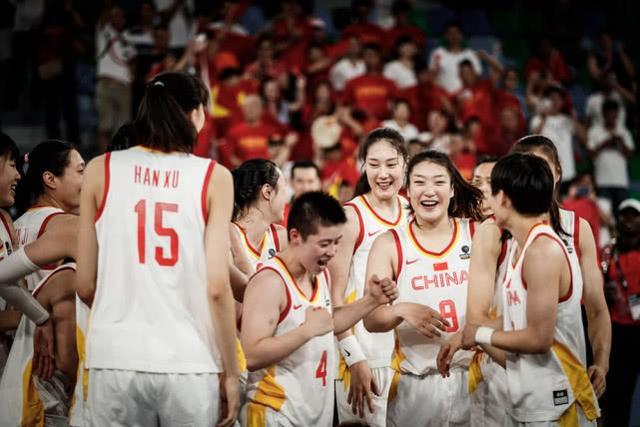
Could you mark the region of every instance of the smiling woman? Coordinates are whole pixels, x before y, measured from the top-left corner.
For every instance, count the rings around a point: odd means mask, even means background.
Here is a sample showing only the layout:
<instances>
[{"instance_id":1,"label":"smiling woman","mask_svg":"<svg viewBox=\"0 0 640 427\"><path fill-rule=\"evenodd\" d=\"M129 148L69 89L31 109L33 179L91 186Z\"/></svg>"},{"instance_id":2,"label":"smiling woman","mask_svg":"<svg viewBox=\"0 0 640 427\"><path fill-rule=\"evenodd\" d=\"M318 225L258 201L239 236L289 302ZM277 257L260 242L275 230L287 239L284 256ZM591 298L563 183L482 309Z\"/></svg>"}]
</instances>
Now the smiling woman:
<instances>
[{"instance_id":1,"label":"smiling woman","mask_svg":"<svg viewBox=\"0 0 640 427\"><path fill-rule=\"evenodd\" d=\"M460 351L452 358L450 375L444 378L438 373L437 364L441 345L452 344L460 341L466 307L469 259L475 222L482 219L481 207L482 193L465 181L445 154L433 151L427 151L414 156L407 167L408 193L414 217L411 221L384 233L373 243L367 265L366 278L379 277L396 281L399 295L397 301L391 306L380 307L365 317L364 323L369 332L383 332L395 330L397 344L391 365L395 372L390 388L387 422L391 426L418 425L446 425L450 422L464 422L469 419L469 395L467 391L468 367L473 353Z\"/></svg>"}]
</instances>

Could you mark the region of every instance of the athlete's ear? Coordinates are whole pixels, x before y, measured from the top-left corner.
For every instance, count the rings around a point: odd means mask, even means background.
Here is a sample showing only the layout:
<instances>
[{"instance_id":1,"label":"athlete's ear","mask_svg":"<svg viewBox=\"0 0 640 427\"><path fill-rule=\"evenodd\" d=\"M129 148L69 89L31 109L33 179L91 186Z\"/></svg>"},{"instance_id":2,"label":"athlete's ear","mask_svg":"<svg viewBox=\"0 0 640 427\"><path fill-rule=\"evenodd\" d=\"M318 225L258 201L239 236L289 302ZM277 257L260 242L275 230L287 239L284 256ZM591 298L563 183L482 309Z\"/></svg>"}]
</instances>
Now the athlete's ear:
<instances>
[{"instance_id":1,"label":"athlete's ear","mask_svg":"<svg viewBox=\"0 0 640 427\"><path fill-rule=\"evenodd\" d=\"M289 232L289 243L292 244L300 244L304 241L303 240L302 236L298 230L294 228L292 228Z\"/></svg>"},{"instance_id":2,"label":"athlete's ear","mask_svg":"<svg viewBox=\"0 0 640 427\"><path fill-rule=\"evenodd\" d=\"M44 186L50 189L55 190L57 187L56 176L52 173L49 171L45 171L42 176L42 178Z\"/></svg>"},{"instance_id":3,"label":"athlete's ear","mask_svg":"<svg viewBox=\"0 0 640 427\"><path fill-rule=\"evenodd\" d=\"M271 185L267 184L264 184L261 188L261 194L264 199L268 201L270 201L272 197L273 193L273 189Z\"/></svg>"}]
</instances>

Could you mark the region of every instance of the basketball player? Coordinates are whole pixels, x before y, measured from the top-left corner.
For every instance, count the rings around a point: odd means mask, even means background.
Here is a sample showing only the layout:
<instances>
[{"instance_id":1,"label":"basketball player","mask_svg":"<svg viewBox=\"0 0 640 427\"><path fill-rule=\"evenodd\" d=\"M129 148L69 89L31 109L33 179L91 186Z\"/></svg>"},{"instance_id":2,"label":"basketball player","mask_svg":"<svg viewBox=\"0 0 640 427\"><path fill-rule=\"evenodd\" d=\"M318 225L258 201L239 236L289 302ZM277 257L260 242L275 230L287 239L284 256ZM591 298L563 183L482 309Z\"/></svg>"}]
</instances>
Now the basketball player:
<instances>
[{"instance_id":1,"label":"basketball player","mask_svg":"<svg viewBox=\"0 0 640 427\"><path fill-rule=\"evenodd\" d=\"M377 306L391 302L397 296L394 283L378 281L375 277L371 278L370 291L350 305L333 309L330 292L331 282L327 264L336 253L346 218L343 209L334 198L322 192L309 192L296 199L291 208L288 224L289 246L275 257L267 261L250 281L245 295L241 333L242 343L246 353L249 370L248 402L243 408L242 415L243 425L254 427L261 426L333 426L334 379L336 366L335 357L334 331L340 333L351 327L365 315Z\"/></svg>"},{"instance_id":2,"label":"basketball player","mask_svg":"<svg viewBox=\"0 0 640 427\"><path fill-rule=\"evenodd\" d=\"M437 371L437 357L441 345L448 340L458 339L465 322L469 257L472 250L471 242L475 221L482 219L481 205L483 196L480 191L466 182L446 155L435 151L425 151L414 156L409 163L407 172L408 194L414 218L408 223L384 233L374 241L367 264L367 277L375 276L392 279L397 282L399 297L393 305L380 307L365 317L364 324L370 332L382 332L395 330L396 344L392 365L396 371L389 394L387 426L432 426L469 425L469 396L467 392L468 367L472 352L458 352L451 362L451 372L444 378Z\"/></svg>"},{"instance_id":3,"label":"basketball player","mask_svg":"<svg viewBox=\"0 0 640 427\"><path fill-rule=\"evenodd\" d=\"M189 154L204 121L204 106L208 100L208 91L199 79L182 73L164 73L148 83L135 123L140 146L99 156L89 164L82 190L76 291L82 300L93 305L87 338L86 363L90 371L85 415L90 425L161 425L228 426L233 424L239 407L233 300L229 283L228 257L229 253L228 226L231 216L233 195L231 175L225 168L209 160Z\"/></svg>"},{"instance_id":4,"label":"basketball player","mask_svg":"<svg viewBox=\"0 0 640 427\"><path fill-rule=\"evenodd\" d=\"M77 241L78 219L77 215L80 201L80 192L85 165L84 161L78 151L69 143L57 140L48 140L37 145L28 155L27 170L24 178L19 185L19 193L22 199L18 204L20 208L24 207L28 208L25 213L16 220L15 227L19 246L23 246L34 241L49 229L54 229L61 237L59 245L73 244ZM26 277L28 289L33 290L35 286L55 268L57 264L52 264L44 267Z\"/></svg>"},{"instance_id":5,"label":"basketball player","mask_svg":"<svg viewBox=\"0 0 640 427\"><path fill-rule=\"evenodd\" d=\"M39 303L51 311L52 321L55 333L55 370L53 376L46 380L31 375L33 358L33 337L36 326L24 315L17 330L5 372L0 383L0 411L4 425L41 425L54 426L69 425L69 408L71 403L78 365L78 356L76 350L76 297L73 285L75 278L75 264L65 264L52 272L39 284L33 292Z\"/></svg>"},{"instance_id":6,"label":"basketball player","mask_svg":"<svg viewBox=\"0 0 640 427\"><path fill-rule=\"evenodd\" d=\"M259 264L269 259L286 247L287 238L285 228L277 224L283 220L285 206L287 201L286 182L281 172L272 161L264 159L253 159L244 162L232 172L234 183L234 211L231 232L239 235L245 253L248 257L251 264L251 271L243 271L249 275L254 273ZM237 265L242 269L241 264L237 262L240 254L233 254Z\"/></svg>"},{"instance_id":7,"label":"basketball player","mask_svg":"<svg viewBox=\"0 0 640 427\"><path fill-rule=\"evenodd\" d=\"M371 132L361 146L359 156L364 165L364 171L356 188L356 197L345 205L347 220L337 254L328 265L333 279L333 300L336 306L351 303L364 295L366 266L369 252L375 238L388 229L404 224L408 215L408 201L398 194L403 184L406 153L403 139L397 131L387 128L380 128ZM365 329L361 321L352 329L338 336L341 355L336 390L339 422L363 421L373 426L384 426L386 421L387 397L392 376L391 359L393 348L393 336L392 332L372 334Z\"/></svg>"},{"instance_id":8,"label":"basketball player","mask_svg":"<svg viewBox=\"0 0 640 427\"><path fill-rule=\"evenodd\" d=\"M551 226L545 224L553 200L554 182L552 173L545 161L534 156L513 153L497 163L492 173L492 199L497 225L511 233L515 242L508 255L508 271L501 287L504 310L502 330L467 323L463 332L463 345L466 349L479 343L491 347L490 353L494 359L506 368L509 403L507 425L594 425L599 413L596 396L586 371L586 355L580 307L582 292L582 278L577 267L570 262L568 250Z\"/></svg>"},{"instance_id":9,"label":"basketball player","mask_svg":"<svg viewBox=\"0 0 640 427\"><path fill-rule=\"evenodd\" d=\"M487 156L480 159L473 170L472 181L472 185L482 191L483 195L483 200L482 209L484 217L487 218L493 214L491 207L490 200L491 191L490 184L490 180L491 172L497 161L498 160L494 157Z\"/></svg>"}]
</instances>

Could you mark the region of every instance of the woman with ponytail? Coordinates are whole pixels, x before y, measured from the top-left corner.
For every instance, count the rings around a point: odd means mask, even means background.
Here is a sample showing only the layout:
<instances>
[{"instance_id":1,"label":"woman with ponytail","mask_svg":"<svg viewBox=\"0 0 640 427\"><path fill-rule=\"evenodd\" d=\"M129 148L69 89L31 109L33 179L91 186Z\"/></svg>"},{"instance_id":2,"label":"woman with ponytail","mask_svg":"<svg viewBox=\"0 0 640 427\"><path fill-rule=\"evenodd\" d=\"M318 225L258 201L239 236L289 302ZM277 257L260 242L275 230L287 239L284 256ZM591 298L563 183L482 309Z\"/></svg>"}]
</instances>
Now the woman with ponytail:
<instances>
[{"instance_id":1,"label":"woman with ponytail","mask_svg":"<svg viewBox=\"0 0 640 427\"><path fill-rule=\"evenodd\" d=\"M286 190L286 184L282 173L272 161L264 159L250 159L232 171L234 183L234 205L233 220L231 226L231 233L239 241L239 245L232 245L234 261L239 268L249 275L254 273L261 263L269 259L286 247L288 241L286 229L278 224L284 217L284 210L288 197ZM249 266L246 266L244 260L248 260Z\"/></svg>"},{"instance_id":2,"label":"woman with ponytail","mask_svg":"<svg viewBox=\"0 0 640 427\"><path fill-rule=\"evenodd\" d=\"M611 326L603 290L602 275L599 268L594 236L588 223L571 212L559 208L557 197L562 174L558 153L554 143L543 135L531 135L520 139L512 148L512 152L535 155L546 161L553 175L555 185L554 196L549 214L549 223L565 244L568 250L572 269L580 271L584 285L582 297L587 316L589 342L593 351L586 357L594 362L589 364L588 373L597 396L603 395L606 385L606 375L608 371L611 340ZM479 226L473 241L475 250L471 259L469 289L469 303L467 309L467 322L474 324L484 324L502 313L499 287L502 283L507 267L508 253L512 250L513 240L504 235L491 218ZM470 372L477 374L470 379L469 390L475 390L471 400L477 402L471 408L484 408L472 415L473 425L500 424L504 421L506 394L506 378L503 369L486 354L477 353ZM489 383L482 381L483 377L492 379ZM491 347L483 348L490 356ZM449 360L455 350L448 355ZM495 326L501 326L498 321Z\"/></svg>"},{"instance_id":3,"label":"woman with ponytail","mask_svg":"<svg viewBox=\"0 0 640 427\"><path fill-rule=\"evenodd\" d=\"M233 426L239 409L239 369L236 354L234 303L229 280L229 226L233 204L233 184L230 172L213 161L189 154L204 123L204 110L208 102L208 90L198 78L182 73L165 73L155 77L148 85L135 121L135 135L140 145L98 156L88 164L81 196L76 291L82 300L92 305L91 320L86 339L86 365L90 374L85 419L92 425L176 424L176 413L181 424Z\"/></svg>"},{"instance_id":4,"label":"woman with ponytail","mask_svg":"<svg viewBox=\"0 0 640 427\"><path fill-rule=\"evenodd\" d=\"M404 223L409 215L407 200L398 194L403 185L405 164L407 155L403 138L397 131L389 128L379 128L371 132L360 146L359 157L363 164L363 172L356 186L355 198L344 205L347 219L338 251L329 264L332 280L333 305L340 306L350 303L364 296L366 263L373 242L380 233ZM392 333L372 334L365 329L361 321L353 329L337 336L342 356L336 386L336 398L340 423L363 422L373 426L384 426L386 422L387 395L392 377L391 367L391 356L394 344Z\"/></svg>"},{"instance_id":5,"label":"woman with ponytail","mask_svg":"<svg viewBox=\"0 0 640 427\"><path fill-rule=\"evenodd\" d=\"M25 212L14 222L19 246L24 246L33 242L49 230L54 231L58 240L58 246L76 246L78 229L78 211L80 203L80 191L82 186L85 163L81 155L70 143L58 140L48 140L39 144L25 156L25 164L26 172L18 187L18 198L17 203L19 211ZM48 265L26 277L27 286L30 291L56 267L59 261Z\"/></svg>"},{"instance_id":6,"label":"woman with ponytail","mask_svg":"<svg viewBox=\"0 0 640 427\"><path fill-rule=\"evenodd\" d=\"M445 426L470 424L470 402L467 390L468 368L473 352L459 352L451 363L451 370L447 376L441 376L437 370L437 357L442 344L460 341L465 319L469 258L475 250L471 243L476 223L482 219L482 193L464 179L446 154L434 151L425 151L411 158L407 170L407 190L413 215L409 222L381 234L374 243L369 255L365 281L377 278L397 282L398 298L393 304L377 308L364 318L364 326L371 332L395 331L396 344L392 364L394 375L388 397L387 422L388 426L432 425Z\"/></svg>"}]
</instances>

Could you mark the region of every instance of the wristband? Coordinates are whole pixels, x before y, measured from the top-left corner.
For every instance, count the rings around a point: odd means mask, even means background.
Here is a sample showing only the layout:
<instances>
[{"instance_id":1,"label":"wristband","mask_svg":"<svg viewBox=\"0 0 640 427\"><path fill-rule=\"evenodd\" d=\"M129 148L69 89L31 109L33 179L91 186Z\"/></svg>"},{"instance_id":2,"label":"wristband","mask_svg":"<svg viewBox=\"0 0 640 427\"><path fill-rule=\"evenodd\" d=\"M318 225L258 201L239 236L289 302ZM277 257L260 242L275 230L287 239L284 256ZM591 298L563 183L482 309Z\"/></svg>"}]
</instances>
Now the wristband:
<instances>
[{"instance_id":1,"label":"wristband","mask_svg":"<svg viewBox=\"0 0 640 427\"><path fill-rule=\"evenodd\" d=\"M495 330L492 328L485 326L480 326L477 330L475 335L475 339L476 343L480 344L491 345L491 338Z\"/></svg>"},{"instance_id":2,"label":"wristband","mask_svg":"<svg viewBox=\"0 0 640 427\"><path fill-rule=\"evenodd\" d=\"M366 360L366 358L355 336L352 335L340 340L338 344L342 355L345 360L346 365L349 367L361 361Z\"/></svg>"}]
</instances>

